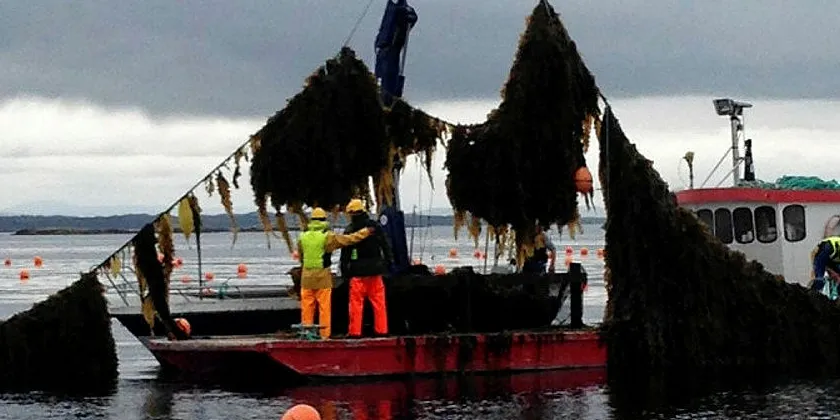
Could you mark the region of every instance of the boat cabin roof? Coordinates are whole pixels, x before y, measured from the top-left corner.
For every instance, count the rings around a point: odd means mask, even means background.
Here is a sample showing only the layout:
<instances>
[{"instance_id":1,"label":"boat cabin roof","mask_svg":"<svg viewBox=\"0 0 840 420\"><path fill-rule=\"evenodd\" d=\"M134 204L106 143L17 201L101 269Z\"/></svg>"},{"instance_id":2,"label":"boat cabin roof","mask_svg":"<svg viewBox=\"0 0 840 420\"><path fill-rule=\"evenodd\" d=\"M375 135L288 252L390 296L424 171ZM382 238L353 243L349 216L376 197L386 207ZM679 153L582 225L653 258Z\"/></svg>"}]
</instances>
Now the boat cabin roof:
<instances>
[{"instance_id":1,"label":"boat cabin roof","mask_svg":"<svg viewBox=\"0 0 840 420\"><path fill-rule=\"evenodd\" d=\"M840 203L840 190L800 190L742 187L727 187L721 188L689 189L675 192L679 205L700 205L710 203L734 203L755 202L771 204L788 203Z\"/></svg>"}]
</instances>

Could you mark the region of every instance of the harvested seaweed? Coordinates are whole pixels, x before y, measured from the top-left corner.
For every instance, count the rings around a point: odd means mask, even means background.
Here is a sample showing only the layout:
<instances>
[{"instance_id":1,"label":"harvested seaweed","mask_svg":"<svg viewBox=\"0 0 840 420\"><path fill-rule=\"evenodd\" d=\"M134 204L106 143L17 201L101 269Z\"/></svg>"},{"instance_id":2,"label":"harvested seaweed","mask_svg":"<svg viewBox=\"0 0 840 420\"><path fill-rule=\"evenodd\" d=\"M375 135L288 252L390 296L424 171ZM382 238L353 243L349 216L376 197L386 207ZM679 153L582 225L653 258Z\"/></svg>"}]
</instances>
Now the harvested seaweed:
<instances>
[{"instance_id":1,"label":"harvested seaweed","mask_svg":"<svg viewBox=\"0 0 840 420\"><path fill-rule=\"evenodd\" d=\"M498 274L482 275L474 272L471 267L460 267L443 276L436 276L413 267L414 272L390 278L386 285L386 301L388 305L389 333L394 334L421 334L442 333L497 332L507 330L547 327L555 317L560 305L560 298L549 291L552 282L564 288L568 279L559 273L542 276L522 274L502 275ZM332 301L332 315L333 335L339 335L347 332L349 287L346 281L333 288Z\"/></svg>"},{"instance_id":2,"label":"harvested seaweed","mask_svg":"<svg viewBox=\"0 0 840 420\"><path fill-rule=\"evenodd\" d=\"M41 390L78 393L110 393L116 388L118 373L118 364L115 343L111 330L111 321L102 287L95 273L86 273L77 281L26 311L17 314L0 324L0 388L4 391L20 391Z\"/></svg>"},{"instance_id":3,"label":"harvested seaweed","mask_svg":"<svg viewBox=\"0 0 840 420\"><path fill-rule=\"evenodd\" d=\"M292 98L284 109L278 112L252 137L251 146L252 154L250 176L260 219L267 234L273 231L267 208L269 199L277 213L290 212L300 215L301 226L307 225L303 207L343 208L352 197L363 197L369 207L372 200L369 184L372 177L376 186L376 199L379 205L393 201L393 175L394 159L404 159L407 154L424 153L428 171L436 142L446 131L446 124L398 100L390 110L383 109L374 76L350 48L344 47L336 57L328 60L307 79L303 90Z\"/></svg>"},{"instance_id":4,"label":"harvested seaweed","mask_svg":"<svg viewBox=\"0 0 840 420\"><path fill-rule=\"evenodd\" d=\"M547 2L541 2L532 11L502 95L502 104L488 116L487 121L479 125L458 126L449 141L445 166L448 170L447 193L456 212L467 211L497 228L508 224L513 228L520 253L532 246L537 224L546 228L555 222L561 227L577 217L577 192L574 175L579 168L585 166L584 151L588 144L589 127L600 112L598 106L598 91L593 77L586 67L558 16Z\"/></svg>"},{"instance_id":5,"label":"harvested seaweed","mask_svg":"<svg viewBox=\"0 0 840 420\"><path fill-rule=\"evenodd\" d=\"M383 109L380 103L375 79L363 62L356 58L353 50L344 47L338 56L329 60L308 77L303 91L291 98L287 106L269 119L266 125L255 134L261 144L252 157L251 180L258 208L266 208L268 197L278 213L282 206L297 203L326 208L345 205L354 196L365 189L370 177L375 176L387 165L388 142L386 138Z\"/></svg>"},{"instance_id":6,"label":"harvested seaweed","mask_svg":"<svg viewBox=\"0 0 840 420\"><path fill-rule=\"evenodd\" d=\"M138 277L142 276L148 288L148 294L142 297L145 307L150 300L153 307L169 334L178 339L185 339L189 338L181 329L176 326L169 310L167 288L163 267L157 256L154 226L150 223L145 225L133 239Z\"/></svg>"},{"instance_id":7,"label":"harvested seaweed","mask_svg":"<svg viewBox=\"0 0 840 420\"><path fill-rule=\"evenodd\" d=\"M742 253L728 249L689 211L677 205L675 198L648 160L629 141L608 106L599 135L601 154L600 171L607 209L606 240L606 263L609 270L608 289L609 313L604 325L608 346L608 362L612 374L632 378L634 374L654 369L704 370L722 373L735 368L764 368L782 373L840 373L840 308L823 296L815 294L796 284L780 282L757 261L747 261Z\"/></svg>"}]
</instances>

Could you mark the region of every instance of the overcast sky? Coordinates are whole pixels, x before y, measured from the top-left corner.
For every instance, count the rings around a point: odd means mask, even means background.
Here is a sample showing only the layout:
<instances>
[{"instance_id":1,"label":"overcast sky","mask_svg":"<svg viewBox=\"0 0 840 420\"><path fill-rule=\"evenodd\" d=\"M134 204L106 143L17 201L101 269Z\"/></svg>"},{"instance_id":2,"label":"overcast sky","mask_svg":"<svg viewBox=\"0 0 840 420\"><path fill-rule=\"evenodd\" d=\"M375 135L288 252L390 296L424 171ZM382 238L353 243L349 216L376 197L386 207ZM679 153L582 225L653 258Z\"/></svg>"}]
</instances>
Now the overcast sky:
<instances>
[{"instance_id":1,"label":"overcast sky","mask_svg":"<svg viewBox=\"0 0 840 420\"><path fill-rule=\"evenodd\" d=\"M75 2L41 0L0 2L0 169L4 191L0 211L94 214L162 210L251 134L301 88L304 78L339 49L368 0L203 1ZM727 121L715 115L710 100L726 95L754 103L747 117L747 135L754 139L758 176L769 180L784 174L814 173L827 178L840 177L830 151L838 137L840 41L830 35L840 14L840 2L755 0L737 2L703 1L625 0L599 3L597 7L584 0L553 2L605 94L610 98L628 134L674 188L682 188L678 163L686 149L697 152L698 185L724 152L729 142ZM451 121L478 122L496 105L527 16L536 0L413 0L420 20L410 39L405 97L412 103ZM436 172L436 190L432 196L426 183L418 193L418 169L409 166L403 184L404 206L447 207L442 170ZM372 66L373 42L385 1L375 1L349 44ZM233 203L236 210L253 210L251 190L239 192ZM207 211L222 210L208 202ZM593 147L590 166L597 162Z\"/></svg>"}]
</instances>

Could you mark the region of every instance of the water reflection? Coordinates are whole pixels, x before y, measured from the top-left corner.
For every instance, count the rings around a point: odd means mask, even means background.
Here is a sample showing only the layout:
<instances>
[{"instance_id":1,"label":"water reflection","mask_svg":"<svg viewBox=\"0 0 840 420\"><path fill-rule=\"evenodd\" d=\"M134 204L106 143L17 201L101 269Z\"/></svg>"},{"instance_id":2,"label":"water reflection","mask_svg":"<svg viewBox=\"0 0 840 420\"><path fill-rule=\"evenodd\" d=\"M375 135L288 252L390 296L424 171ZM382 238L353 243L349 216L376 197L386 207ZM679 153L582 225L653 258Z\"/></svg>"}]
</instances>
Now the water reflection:
<instances>
[{"instance_id":1,"label":"water reflection","mask_svg":"<svg viewBox=\"0 0 840 420\"><path fill-rule=\"evenodd\" d=\"M564 415L582 418L590 411L586 389L604 384L607 373L602 369L583 370L528 373L500 376L478 375L467 375L450 377L378 382L311 385L275 391L274 395L289 398L291 404L304 403L312 405L321 410L323 419L343 419L452 418L460 416L491 418L551 418L559 413L548 413L552 410L545 397L553 394L553 401L562 401Z\"/></svg>"},{"instance_id":2,"label":"water reflection","mask_svg":"<svg viewBox=\"0 0 840 420\"><path fill-rule=\"evenodd\" d=\"M144 418L151 419L168 419L172 418L174 399L174 395L177 390L173 385L157 381L149 382L148 392L143 405L143 410Z\"/></svg>"}]
</instances>

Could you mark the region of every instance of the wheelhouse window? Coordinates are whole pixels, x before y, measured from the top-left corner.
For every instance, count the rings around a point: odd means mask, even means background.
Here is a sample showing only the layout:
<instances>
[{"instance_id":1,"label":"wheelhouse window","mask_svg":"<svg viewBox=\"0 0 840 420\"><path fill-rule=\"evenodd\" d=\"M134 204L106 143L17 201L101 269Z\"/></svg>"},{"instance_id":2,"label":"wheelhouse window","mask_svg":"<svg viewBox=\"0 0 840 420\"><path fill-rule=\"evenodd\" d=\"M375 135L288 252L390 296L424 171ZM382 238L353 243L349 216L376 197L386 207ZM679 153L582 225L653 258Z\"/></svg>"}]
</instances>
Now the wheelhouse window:
<instances>
[{"instance_id":1,"label":"wheelhouse window","mask_svg":"<svg viewBox=\"0 0 840 420\"><path fill-rule=\"evenodd\" d=\"M750 209L745 207L739 207L733 210L732 214L734 229L734 236L736 241L741 244L748 244L753 242L755 238L753 219L752 213Z\"/></svg>"},{"instance_id":2,"label":"wheelhouse window","mask_svg":"<svg viewBox=\"0 0 840 420\"><path fill-rule=\"evenodd\" d=\"M719 239L725 244L731 244L733 241L733 231L732 214L728 209L720 208L714 212L715 225L714 234Z\"/></svg>"},{"instance_id":3,"label":"wheelhouse window","mask_svg":"<svg viewBox=\"0 0 840 420\"><path fill-rule=\"evenodd\" d=\"M713 214L711 210L705 209L701 209L696 212L697 218L709 228L710 232L714 232L714 227Z\"/></svg>"},{"instance_id":4,"label":"wheelhouse window","mask_svg":"<svg viewBox=\"0 0 840 420\"><path fill-rule=\"evenodd\" d=\"M803 240L806 235L806 229L805 210L803 206L799 205L788 205L783 210L783 219L785 239L790 242L797 242Z\"/></svg>"},{"instance_id":5,"label":"wheelhouse window","mask_svg":"<svg viewBox=\"0 0 840 420\"><path fill-rule=\"evenodd\" d=\"M754 211L756 237L759 242L764 243L772 243L778 238L775 208L768 206L759 206Z\"/></svg>"}]
</instances>

